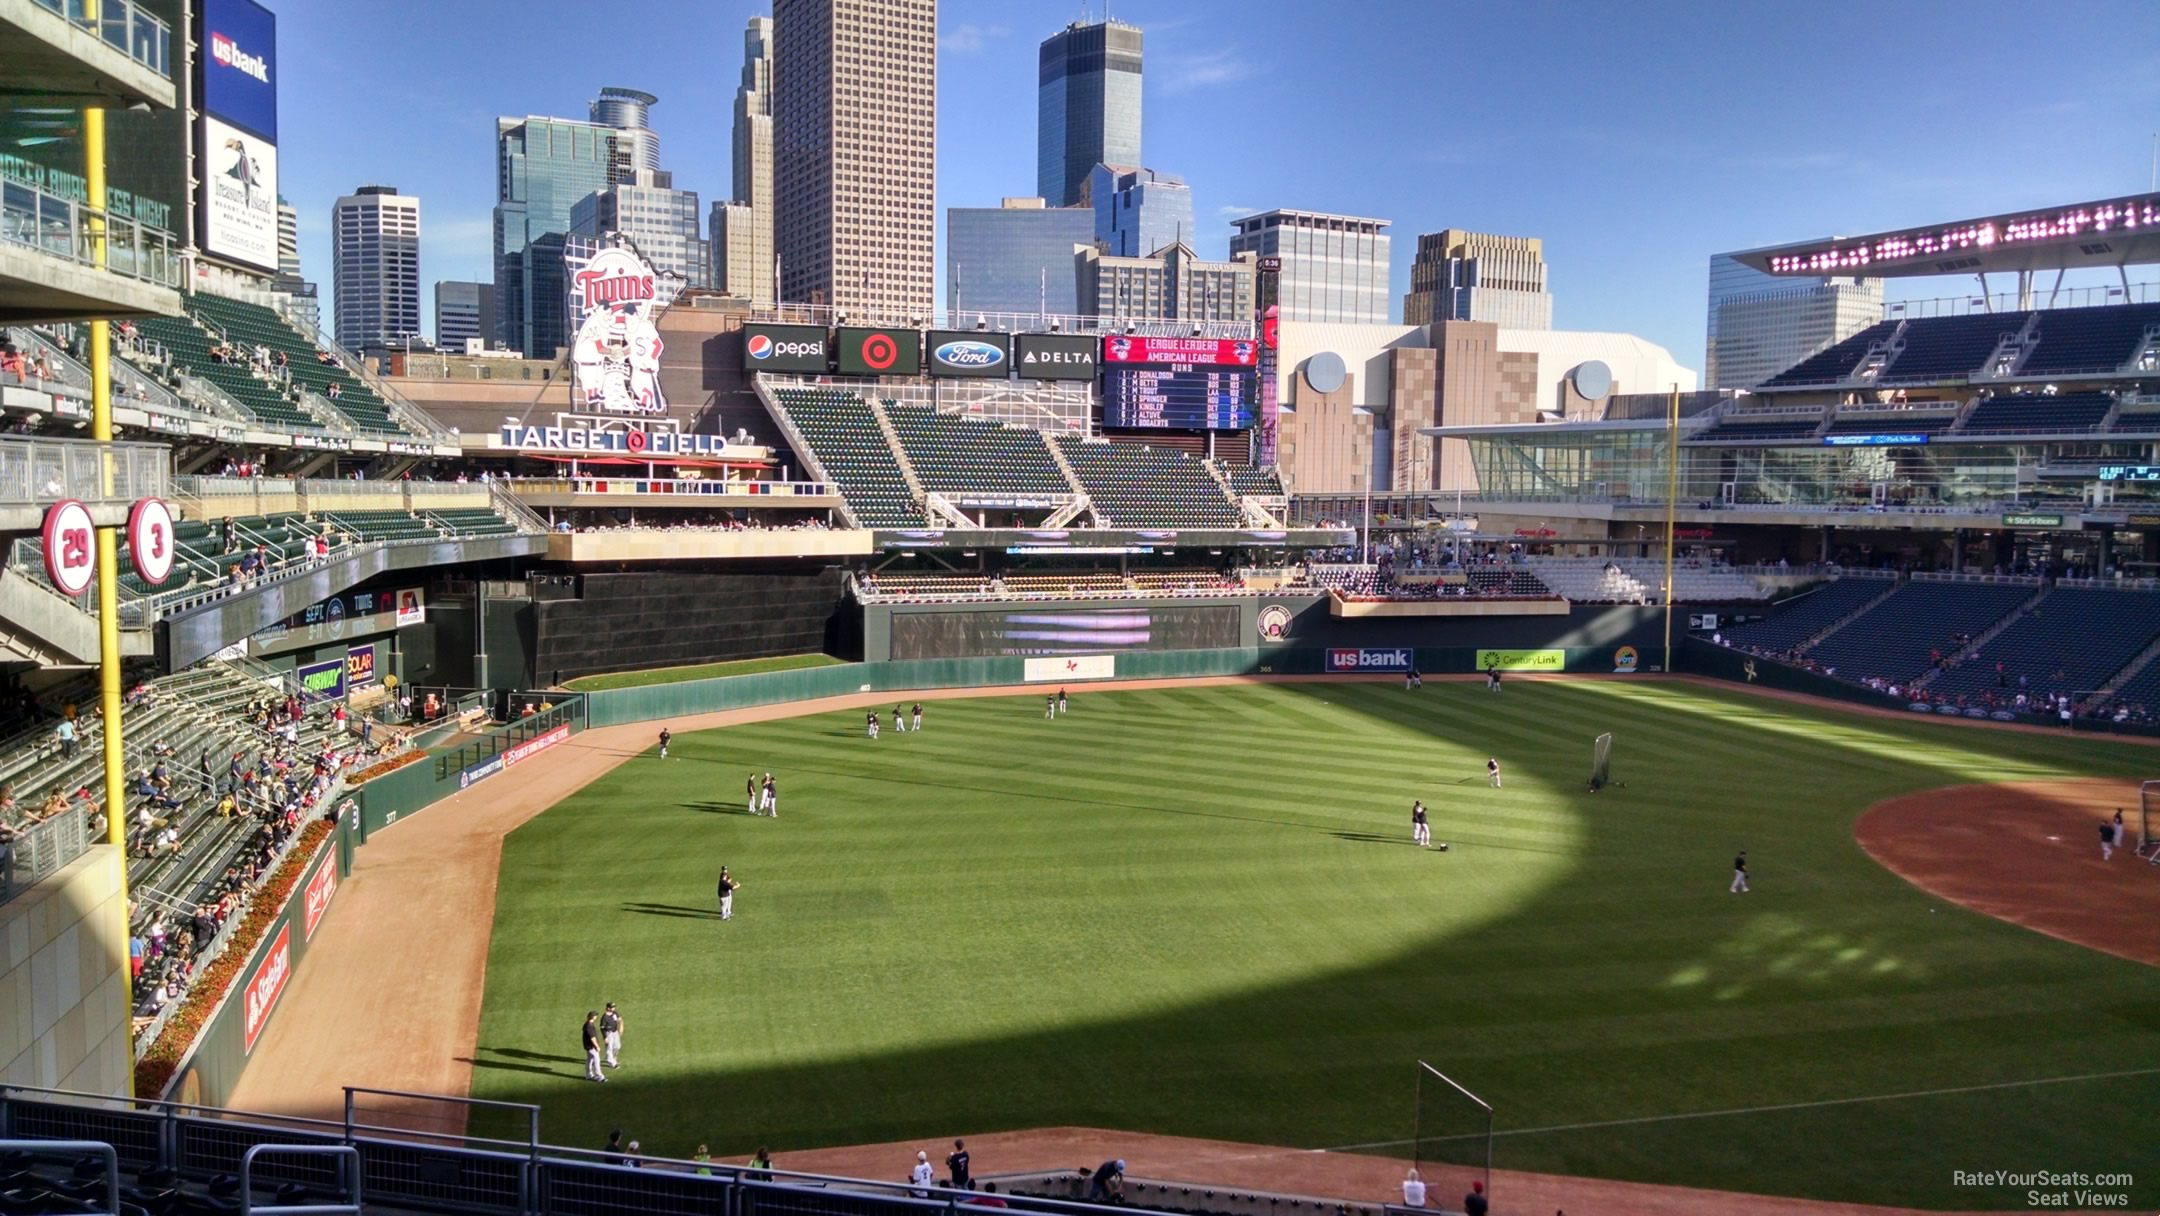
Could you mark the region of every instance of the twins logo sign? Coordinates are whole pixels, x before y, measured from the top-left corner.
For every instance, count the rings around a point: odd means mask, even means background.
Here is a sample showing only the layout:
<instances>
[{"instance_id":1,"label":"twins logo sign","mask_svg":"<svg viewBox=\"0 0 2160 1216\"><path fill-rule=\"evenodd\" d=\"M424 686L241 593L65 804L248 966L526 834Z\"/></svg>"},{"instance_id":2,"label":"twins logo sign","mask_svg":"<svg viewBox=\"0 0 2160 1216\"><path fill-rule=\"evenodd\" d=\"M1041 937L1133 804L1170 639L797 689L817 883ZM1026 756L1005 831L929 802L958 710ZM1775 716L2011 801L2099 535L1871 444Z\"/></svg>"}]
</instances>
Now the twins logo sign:
<instances>
[{"instance_id":1,"label":"twins logo sign","mask_svg":"<svg viewBox=\"0 0 2160 1216\"><path fill-rule=\"evenodd\" d=\"M1257 629L1262 641L1282 641L1288 637L1293 615L1286 606L1279 604L1268 604L1260 610L1257 620Z\"/></svg>"},{"instance_id":2,"label":"twins logo sign","mask_svg":"<svg viewBox=\"0 0 2160 1216\"><path fill-rule=\"evenodd\" d=\"M576 402L587 410L618 414L662 414L667 409L659 378L662 343L655 322L659 305L657 277L651 266L625 248L602 249L570 274L572 310L577 326L572 352Z\"/></svg>"}]
</instances>

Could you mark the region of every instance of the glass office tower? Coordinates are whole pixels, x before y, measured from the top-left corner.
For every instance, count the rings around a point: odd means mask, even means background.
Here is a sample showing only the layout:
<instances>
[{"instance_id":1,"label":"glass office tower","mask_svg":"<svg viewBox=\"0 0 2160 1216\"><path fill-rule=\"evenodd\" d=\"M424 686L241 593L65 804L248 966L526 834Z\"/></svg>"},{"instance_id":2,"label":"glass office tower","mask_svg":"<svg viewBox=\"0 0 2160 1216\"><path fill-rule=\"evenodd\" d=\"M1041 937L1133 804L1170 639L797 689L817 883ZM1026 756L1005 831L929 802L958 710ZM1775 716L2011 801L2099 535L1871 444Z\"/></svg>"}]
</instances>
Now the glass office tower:
<instances>
[{"instance_id":1,"label":"glass office tower","mask_svg":"<svg viewBox=\"0 0 2160 1216\"><path fill-rule=\"evenodd\" d=\"M1141 164L1142 31L1116 21L1097 24L1076 23L1043 41L1039 53L1038 124L1038 193L1052 206L1077 205L1095 164L1131 166Z\"/></svg>"}]
</instances>

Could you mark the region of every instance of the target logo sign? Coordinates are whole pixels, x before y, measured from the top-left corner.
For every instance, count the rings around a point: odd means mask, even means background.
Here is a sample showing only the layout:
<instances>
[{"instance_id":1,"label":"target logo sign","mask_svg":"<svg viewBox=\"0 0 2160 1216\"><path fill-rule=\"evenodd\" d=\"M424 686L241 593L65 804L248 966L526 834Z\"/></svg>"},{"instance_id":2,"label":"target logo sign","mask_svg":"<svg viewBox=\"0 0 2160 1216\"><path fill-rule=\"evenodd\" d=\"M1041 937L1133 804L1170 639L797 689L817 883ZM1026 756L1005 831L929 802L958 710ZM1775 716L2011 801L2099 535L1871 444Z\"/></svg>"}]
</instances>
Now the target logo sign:
<instances>
[{"instance_id":1,"label":"target logo sign","mask_svg":"<svg viewBox=\"0 0 2160 1216\"><path fill-rule=\"evenodd\" d=\"M628 450L633 453L642 453L648 448L649 438L645 431L633 429L627 432L625 439L625 443Z\"/></svg>"},{"instance_id":2,"label":"target logo sign","mask_svg":"<svg viewBox=\"0 0 2160 1216\"><path fill-rule=\"evenodd\" d=\"M898 345L890 336L882 333L873 333L865 338L862 347L863 362L869 367L879 370L889 370L898 359Z\"/></svg>"},{"instance_id":3,"label":"target logo sign","mask_svg":"<svg viewBox=\"0 0 2160 1216\"><path fill-rule=\"evenodd\" d=\"M152 498L138 501L131 509L127 524L127 535L134 571L146 582L154 586L163 584L173 571L176 559L172 510L161 500Z\"/></svg>"},{"instance_id":4,"label":"target logo sign","mask_svg":"<svg viewBox=\"0 0 2160 1216\"><path fill-rule=\"evenodd\" d=\"M81 502L69 499L55 503L47 510L42 531L42 556L47 575L54 586L70 597L79 596L89 589L94 579L96 565L95 526L87 509Z\"/></svg>"}]
</instances>

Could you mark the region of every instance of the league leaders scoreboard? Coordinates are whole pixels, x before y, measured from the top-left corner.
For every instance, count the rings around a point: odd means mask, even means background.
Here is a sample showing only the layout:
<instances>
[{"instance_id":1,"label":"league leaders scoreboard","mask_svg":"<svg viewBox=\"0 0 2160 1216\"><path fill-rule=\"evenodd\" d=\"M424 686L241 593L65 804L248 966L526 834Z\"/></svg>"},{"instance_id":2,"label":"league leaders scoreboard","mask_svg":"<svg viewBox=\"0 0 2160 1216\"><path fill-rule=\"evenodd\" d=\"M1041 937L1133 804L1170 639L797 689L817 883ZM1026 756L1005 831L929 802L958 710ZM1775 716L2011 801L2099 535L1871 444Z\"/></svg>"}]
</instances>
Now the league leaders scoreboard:
<instances>
[{"instance_id":1,"label":"league leaders scoreboard","mask_svg":"<svg viewBox=\"0 0 2160 1216\"><path fill-rule=\"evenodd\" d=\"M1114 428L1242 430L1251 427L1258 402L1257 343L1239 339L1165 338L1115 335L1104 338L1102 361L1103 426Z\"/></svg>"}]
</instances>

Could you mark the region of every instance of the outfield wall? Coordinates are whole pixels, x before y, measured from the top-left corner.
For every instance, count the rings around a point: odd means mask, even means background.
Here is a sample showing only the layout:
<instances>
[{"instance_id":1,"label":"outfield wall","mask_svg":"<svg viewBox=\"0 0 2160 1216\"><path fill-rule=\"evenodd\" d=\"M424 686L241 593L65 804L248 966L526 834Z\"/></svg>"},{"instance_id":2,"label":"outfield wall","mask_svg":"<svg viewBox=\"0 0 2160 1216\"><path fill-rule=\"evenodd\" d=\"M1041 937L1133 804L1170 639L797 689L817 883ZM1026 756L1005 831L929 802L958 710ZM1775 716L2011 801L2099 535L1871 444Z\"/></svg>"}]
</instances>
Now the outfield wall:
<instances>
[{"instance_id":1,"label":"outfield wall","mask_svg":"<svg viewBox=\"0 0 2160 1216\"><path fill-rule=\"evenodd\" d=\"M1041 633L1054 633L1085 649L1089 635L1117 642L1099 647L1129 652L1235 648L1248 646L1486 648L1634 646L1644 653L1662 645L1664 609L1638 605L1571 605L1564 614L1518 612L1499 615L1451 617L1334 616L1327 595L1203 596L936 603L894 602L862 605L862 656L872 661L978 657L1041 647Z\"/></svg>"}]
</instances>

